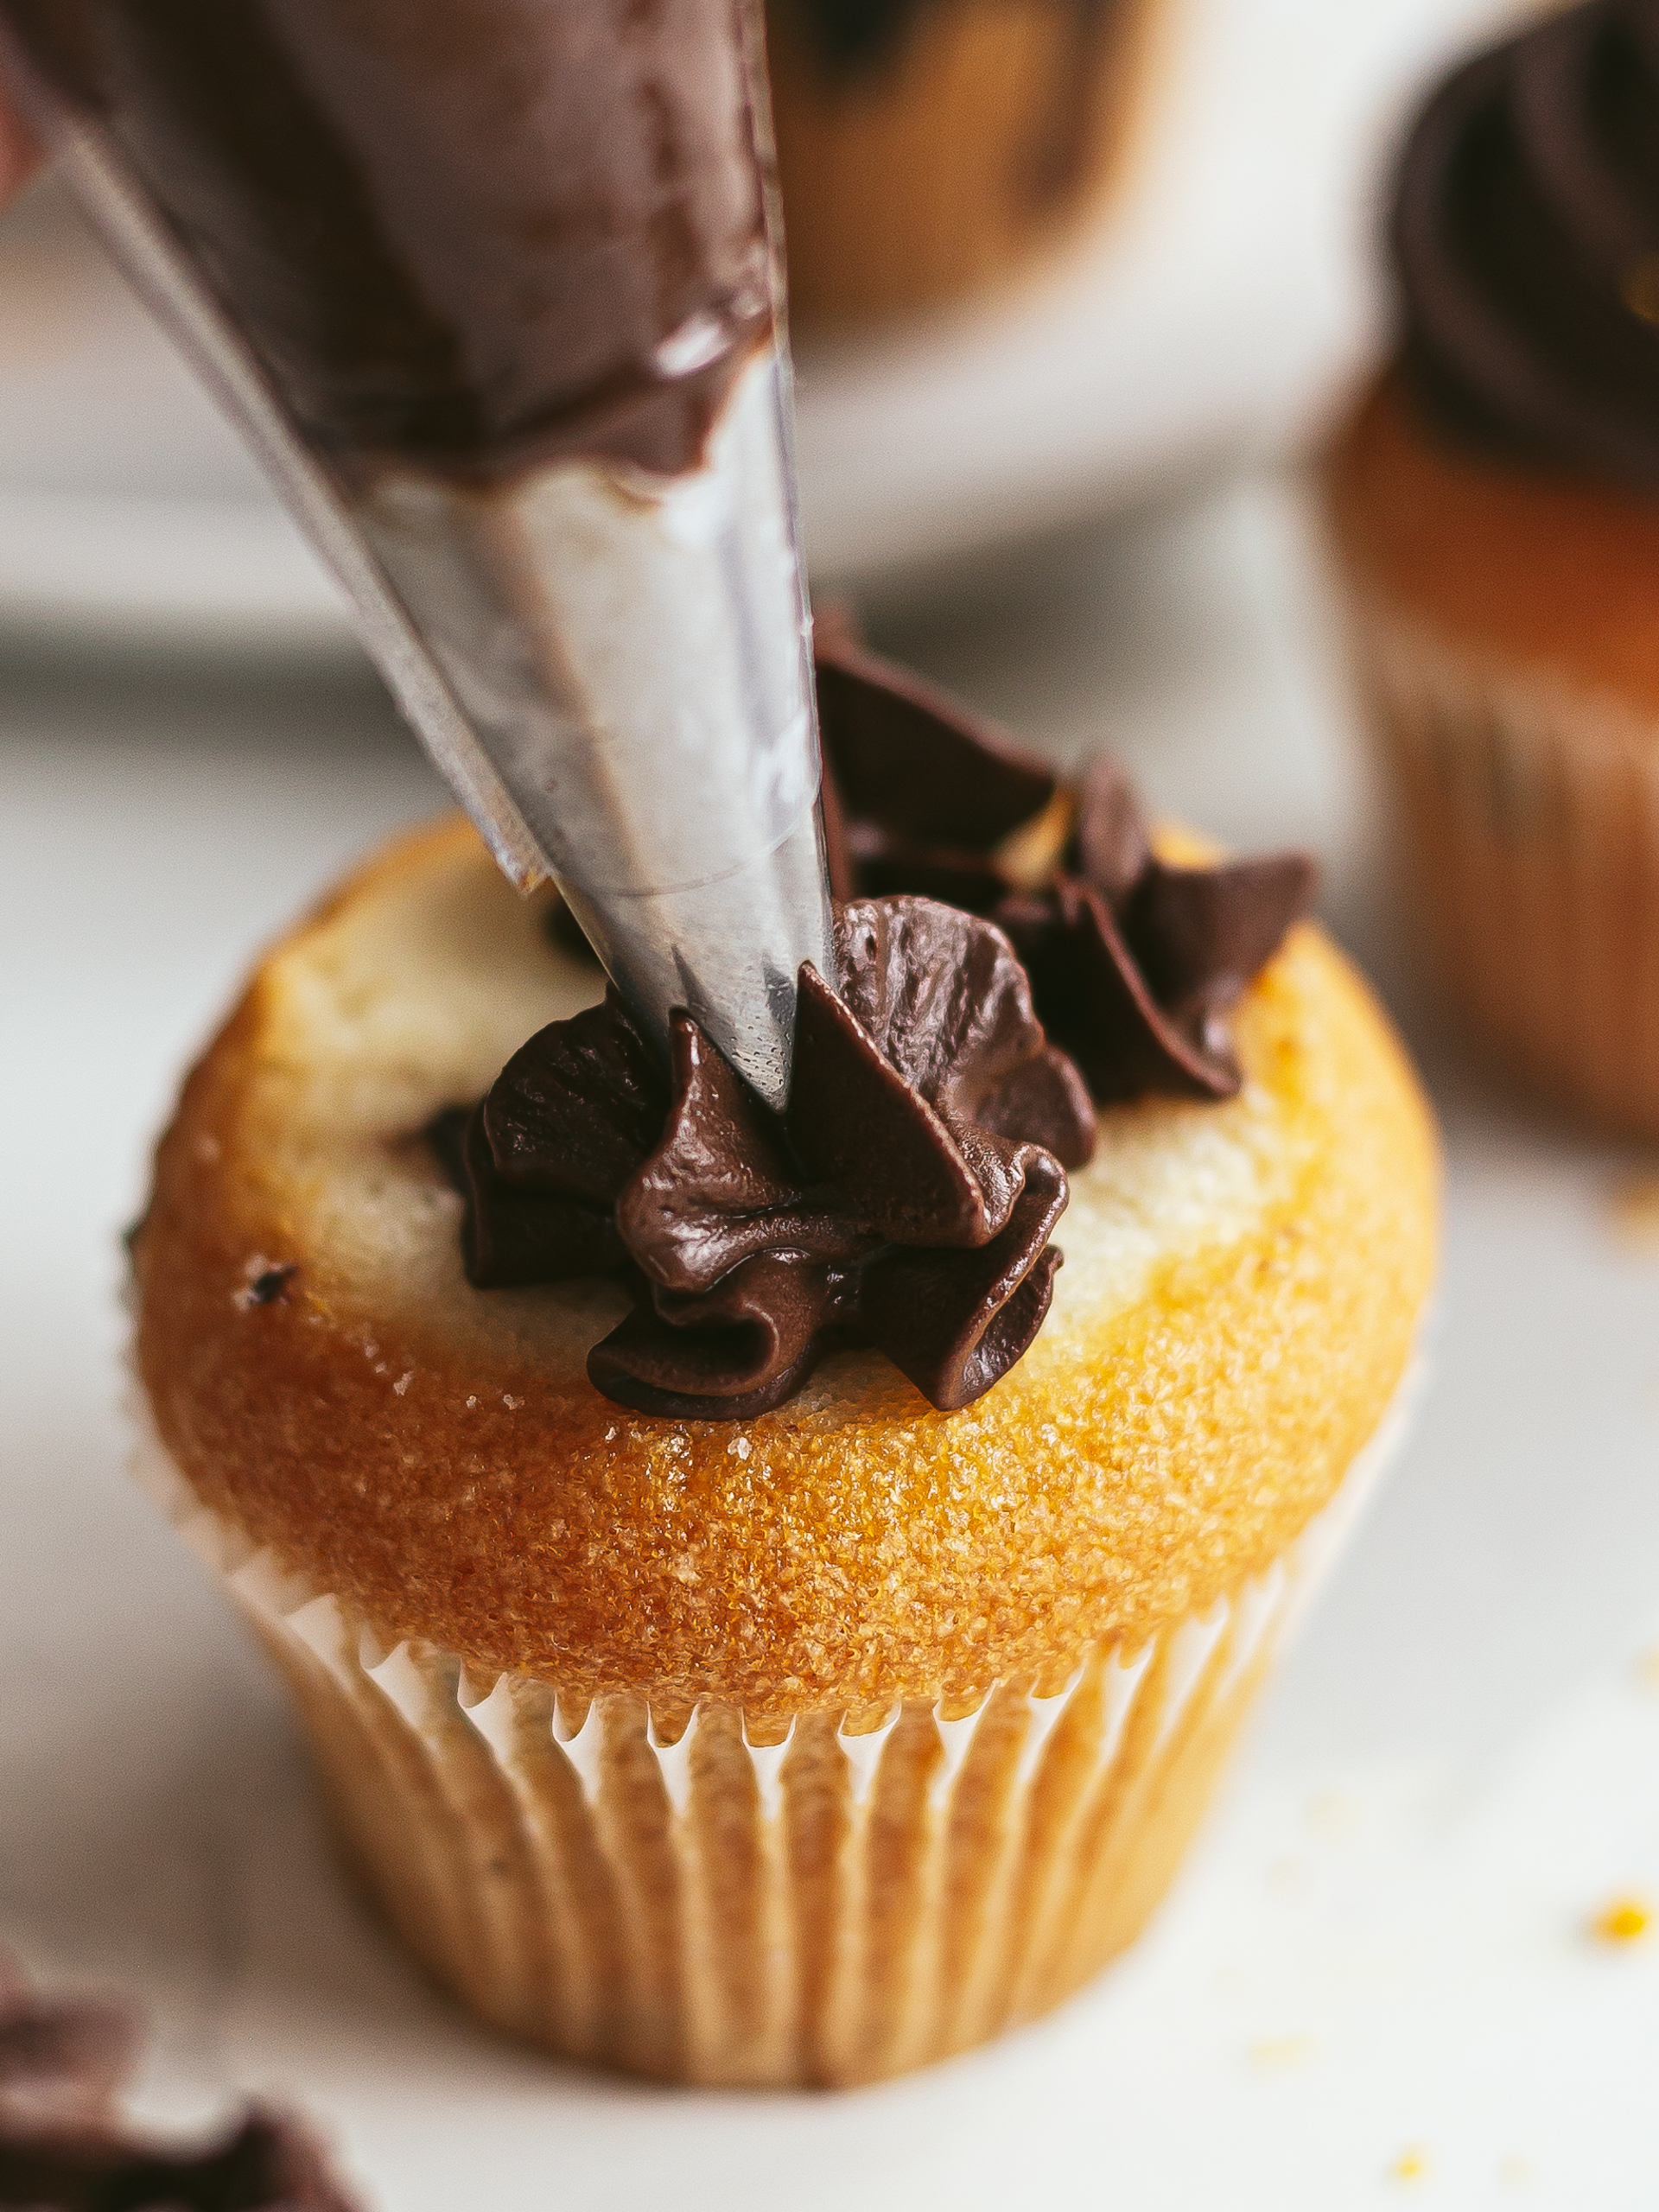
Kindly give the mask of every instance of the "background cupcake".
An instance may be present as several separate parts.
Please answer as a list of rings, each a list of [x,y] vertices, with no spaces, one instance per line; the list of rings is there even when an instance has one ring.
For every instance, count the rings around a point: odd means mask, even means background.
[[[948,300],[1015,268],[1039,243],[1096,205],[1128,157],[1162,0],[768,0],[768,48],[787,241],[792,315],[802,326],[880,318]]]
[[[1413,895],[1443,981],[1476,1033],[1534,1083],[1609,1123],[1659,1131],[1659,12],[1634,0],[1593,0],[1466,64],[1435,96],[1413,132],[1402,168],[1391,238],[1405,320],[1400,358],[1357,412],[1332,453],[1327,485],[1362,678],[1395,797]]]

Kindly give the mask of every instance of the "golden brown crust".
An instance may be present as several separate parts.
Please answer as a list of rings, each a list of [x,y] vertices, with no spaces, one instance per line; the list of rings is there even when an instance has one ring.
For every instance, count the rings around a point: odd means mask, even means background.
[[[454,1200],[415,1133],[436,1107],[475,1094],[523,1034],[582,995],[461,824],[397,845],[272,954],[189,1081],[157,1156],[153,1205],[137,1247],[139,1366],[166,1443],[202,1500],[381,1627],[582,1690],[645,1689],[659,1707],[710,1694],[764,1717],[942,1694],[971,1700],[995,1679],[1046,1679],[1091,1643],[1129,1642],[1208,1602],[1276,1557],[1332,1492],[1398,1383],[1432,1270],[1436,1168],[1432,1130],[1411,1073],[1361,983],[1315,931],[1300,930],[1240,1010],[1245,1094],[1221,1107],[1155,1103],[1106,1115],[1101,1159],[1074,1179],[1055,1313],[1022,1364],[973,1408],[943,1416],[873,1354],[839,1355],[796,1401],[750,1424],[668,1422],[628,1415],[592,1390],[582,1357],[621,1309],[609,1285],[478,1294],[461,1279]],[[272,1265],[298,1268],[269,1304],[246,1296],[251,1278]]]
[[[1516,664],[1553,668],[1593,690],[1613,693],[1647,713],[1659,716],[1659,500],[1587,479],[1480,454],[1440,439],[1421,422],[1395,372],[1386,376],[1368,397],[1331,454],[1327,480],[1331,511],[1341,550],[1361,579],[1397,610],[1414,614],[1447,640]]]
[[[891,316],[952,298],[1016,268],[1041,240],[1090,209],[1118,177],[1130,153],[1162,8],[1159,0],[1116,0],[1089,49],[1078,55],[1077,9],[1049,0],[952,0],[919,10],[894,57],[841,73],[824,67],[794,7],[769,10],[768,47],[788,254],[791,315],[799,325],[849,323]],[[1047,193],[1039,185],[1043,159],[1075,130],[1077,142],[1075,174]]]

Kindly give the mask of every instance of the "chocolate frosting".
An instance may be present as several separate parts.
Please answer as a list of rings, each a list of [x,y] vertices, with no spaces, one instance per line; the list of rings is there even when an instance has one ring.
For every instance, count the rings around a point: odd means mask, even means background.
[[[1021,1357],[1045,1318],[1060,1255],[1048,1242],[1068,1195],[1065,1168],[1085,1161],[1095,1144],[1094,1113],[1076,1069],[1046,1041],[1023,972],[1001,933],[984,922],[926,900],[901,897],[851,902],[836,913],[839,998],[809,966],[800,974],[791,1095],[781,1116],[768,1111],[687,1014],[674,1018],[671,1069],[664,1073],[619,997],[539,1033],[513,1057],[467,1126],[462,1143],[467,1274],[480,1288],[612,1274],[634,1292],[635,1309],[588,1357],[590,1379],[617,1402],[657,1415],[739,1419],[769,1409],[796,1391],[827,1350],[847,1344],[876,1346],[943,1410],[969,1404]]]
[[[310,2135],[290,2118],[255,2107],[227,2134],[203,2145],[169,2146],[137,2133],[120,2120],[114,2100],[137,2059],[141,2029],[130,2007],[99,1999],[46,1998],[31,1989],[0,1955],[0,2207],[29,2208],[29,2212],[353,2212]]]
[[[1652,0],[1592,0],[1478,57],[1456,72],[1433,97],[1409,137],[1400,175],[1391,238],[1405,308],[1404,359],[1412,386],[1431,416],[1452,435],[1503,454],[1605,475],[1634,488],[1659,488],[1659,6]]]
[[[561,454],[601,454],[672,474],[696,462],[729,384],[771,327],[771,271],[746,72],[741,0],[0,0],[0,17],[28,65],[70,104],[100,118],[192,255],[305,437],[346,461],[393,454],[451,474],[486,478]]]
[[[836,1344],[876,1345],[941,1409],[969,1404],[1022,1356],[1045,1318],[1059,1255],[1047,1243],[1067,1197],[1064,1170],[1089,1158],[1096,1139],[1092,1104],[1155,1092],[1216,1099],[1239,1089],[1226,1014],[1312,897],[1313,868],[1304,856],[1177,867],[1154,853],[1127,782],[1103,762],[1076,789],[924,682],[867,652],[833,610],[818,620],[817,678],[824,760],[824,826],[838,907],[839,1000],[810,969],[802,970],[791,1096],[782,1117],[765,1109],[687,1014],[676,1017],[666,1075],[618,997],[539,1033],[510,1061],[480,1109],[441,1115],[429,1133],[465,1198],[467,1275],[480,1289],[609,1274],[632,1288],[634,1310],[588,1357],[589,1377],[611,1398],[646,1413],[743,1418],[780,1403]],[[550,933],[566,943],[569,918],[553,906]]]
[[[1210,865],[1171,865],[1154,853],[1128,785],[1109,761],[1097,762],[1075,788],[935,688],[861,649],[840,615],[819,621],[817,652],[828,847],[836,893],[910,892],[944,899],[995,921],[1028,969],[1036,1012],[1048,1034],[1080,1067],[1098,1103],[1154,1093],[1215,1098],[1236,1093],[1241,1079],[1227,1025],[1227,1012],[1312,899],[1313,862],[1298,853]]]

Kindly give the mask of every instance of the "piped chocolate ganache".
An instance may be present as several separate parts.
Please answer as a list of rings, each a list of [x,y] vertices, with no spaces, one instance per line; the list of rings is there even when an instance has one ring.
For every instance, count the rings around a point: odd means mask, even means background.
[[[1634,488],[1659,489],[1659,0],[1592,0],[1470,61],[1440,89],[1414,127],[1402,162],[1391,237],[1405,311],[1403,359],[1410,390],[1446,434],[1495,452],[1610,476]]]
[[[673,1024],[671,1071],[664,1071],[614,991],[597,1007],[539,1032],[510,1061],[461,1137],[467,1274],[482,1288],[609,1273],[631,1286],[635,1310],[588,1355],[589,1378],[616,1402],[653,1414],[740,1419],[769,1409],[798,1390],[825,1351],[842,1344],[874,1345],[943,1410],[969,1404],[1020,1359],[1043,1322],[1061,1255],[1048,1242],[1068,1197],[1065,1168],[1084,1163],[1095,1147],[1095,1116],[1077,1070],[1046,1041],[1023,972],[1004,938],[987,923],[928,900],[902,898],[851,902],[836,915],[839,998],[809,966],[800,976],[792,1084],[785,1113],[770,1113],[686,1014]]]
[[[357,470],[391,456],[448,476],[486,479],[573,454],[625,461],[668,475],[696,465],[731,383],[771,329],[770,269],[760,182],[748,153],[753,130],[734,0],[584,0],[580,7],[531,0],[0,0],[0,27],[25,69],[108,135],[200,267],[276,397],[314,449]]]
[[[819,617],[817,657],[826,838],[839,909],[842,1001],[809,969],[801,977],[794,1085],[784,1116],[769,1115],[686,1016],[676,1021],[671,1079],[617,999],[539,1033],[509,1064],[480,1109],[442,1116],[432,1134],[466,1199],[468,1277],[481,1289],[608,1274],[632,1285],[636,1310],[589,1356],[590,1379],[619,1402],[656,1414],[742,1418],[782,1402],[835,1344],[874,1344],[944,1410],[970,1403],[1021,1357],[1045,1319],[1059,1254],[1047,1243],[1066,1198],[1064,1173],[1093,1154],[1093,1106],[1154,1093],[1216,1100],[1240,1087],[1226,1015],[1311,899],[1314,870],[1304,855],[1179,867],[1154,853],[1125,779],[1103,763],[1074,787],[932,687],[862,649],[843,615]],[[556,905],[549,928],[562,944],[582,944]]]
[[[842,618],[819,620],[817,683],[831,877],[838,896],[904,892],[939,899],[990,918],[1007,936],[1029,972],[1035,1009],[1048,1035],[1080,1068],[1096,1103],[1154,1094],[1219,1098],[1234,1094],[1241,1083],[1226,1020],[1230,1008],[1312,901],[1314,868],[1298,852],[1210,865],[1173,865],[1154,853],[1128,784],[1109,760],[1097,761],[1074,786],[932,686],[862,649]]]

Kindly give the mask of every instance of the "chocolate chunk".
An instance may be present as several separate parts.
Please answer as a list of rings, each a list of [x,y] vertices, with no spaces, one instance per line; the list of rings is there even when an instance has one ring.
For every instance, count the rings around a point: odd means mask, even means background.
[[[230,2134],[202,2146],[181,2151],[152,2147],[123,2127],[93,2126],[34,2133],[0,2128],[0,2208],[28,2208],[28,2212],[352,2212],[351,2203],[333,2180],[316,2146],[297,2124],[279,2114],[254,2110]]]
[[[171,2145],[131,2129],[118,2115],[117,2095],[136,2063],[142,2031],[132,2008],[105,1999],[42,1997],[0,1955],[0,2212],[353,2212],[311,2135],[291,2117],[255,2107],[228,2132],[201,2145]]]

